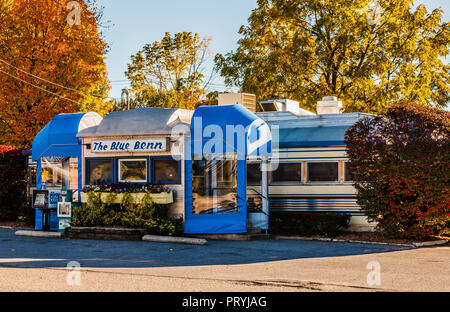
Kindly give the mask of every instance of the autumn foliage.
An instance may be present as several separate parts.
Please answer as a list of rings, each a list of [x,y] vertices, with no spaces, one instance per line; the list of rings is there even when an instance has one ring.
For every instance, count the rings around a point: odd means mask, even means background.
[[[358,193],[358,202],[369,218],[377,222],[381,229],[396,236],[409,237],[424,237],[432,235],[450,235],[450,113],[446,111],[411,103],[391,107],[385,115],[362,119],[347,131],[346,138],[351,173]]]
[[[29,148],[35,135],[57,114],[62,113],[89,111],[106,112],[111,109],[101,96],[106,96],[109,89],[106,68],[104,60],[107,47],[98,29],[98,17],[91,0],[75,1],[79,6],[79,23],[68,23],[68,17],[78,7],[68,5],[71,1],[61,0],[0,0],[0,143],[13,145],[24,148]]]

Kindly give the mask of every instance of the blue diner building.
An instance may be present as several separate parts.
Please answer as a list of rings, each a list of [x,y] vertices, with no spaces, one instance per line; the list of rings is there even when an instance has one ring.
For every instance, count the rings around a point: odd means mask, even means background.
[[[357,113],[342,113],[342,104],[334,98],[328,96],[318,103],[317,114],[301,109],[296,101],[276,100],[250,103],[229,98],[219,98],[219,106],[200,106],[194,111],[179,109],[153,108],[141,108],[110,113],[103,118],[95,113],[61,114],[54,117],[34,139],[29,167],[34,189],[60,190],[70,188],[73,192],[73,201],[83,202],[82,190],[85,185],[98,184],[110,184],[122,182],[142,184],[150,183],[168,186],[173,195],[170,202],[170,215],[184,218],[184,230],[186,234],[215,234],[261,232],[269,230],[268,218],[271,211],[327,211],[351,213],[353,227],[369,226],[356,202],[356,193],[347,170],[344,137],[346,130],[358,120],[368,115]],[[261,112],[255,113],[258,104]]]

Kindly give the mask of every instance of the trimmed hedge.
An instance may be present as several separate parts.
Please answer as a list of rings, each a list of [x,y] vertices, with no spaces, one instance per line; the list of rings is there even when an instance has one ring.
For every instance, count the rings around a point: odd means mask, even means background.
[[[360,120],[347,131],[345,138],[351,176],[358,193],[357,197],[358,203],[371,221],[376,221],[381,229],[392,236],[418,238],[436,235],[450,235],[450,112],[416,104],[391,106],[386,114]]]
[[[342,232],[343,229],[348,228],[351,216],[349,214],[341,213],[302,212],[270,212],[270,229],[273,234],[296,235],[324,235],[333,237]]]
[[[99,195],[91,190],[88,194],[88,200],[87,204],[73,209],[73,214],[71,226],[87,227],[108,226],[120,226],[130,228],[142,228],[147,230],[148,234],[163,235],[177,235],[183,233],[183,223],[182,219],[171,218],[167,216],[167,205],[158,205],[153,203],[150,196],[145,195],[141,203],[133,203],[133,198],[130,193],[124,193],[121,204],[113,204],[117,193],[113,193],[109,194],[103,203]]]

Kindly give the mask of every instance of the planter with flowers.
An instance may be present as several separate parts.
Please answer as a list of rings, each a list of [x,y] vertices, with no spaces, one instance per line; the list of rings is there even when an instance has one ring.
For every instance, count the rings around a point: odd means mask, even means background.
[[[116,194],[112,203],[121,203],[124,194],[131,194],[134,203],[140,203],[146,194],[149,194],[153,202],[157,204],[169,204],[173,203],[173,192],[166,187],[167,186],[148,184],[142,185],[126,183],[116,183],[118,184],[98,185],[88,185],[84,187],[81,193],[81,201],[85,204],[88,200],[88,193],[93,192],[100,195],[102,201],[106,200],[106,197],[112,193]]]

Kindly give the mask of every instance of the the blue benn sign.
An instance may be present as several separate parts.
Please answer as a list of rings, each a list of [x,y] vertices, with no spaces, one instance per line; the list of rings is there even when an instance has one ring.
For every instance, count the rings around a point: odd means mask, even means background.
[[[166,138],[157,138],[153,139],[128,139],[106,140],[96,140],[91,143],[91,151],[97,153],[130,152],[154,152],[167,151],[169,145]]]

